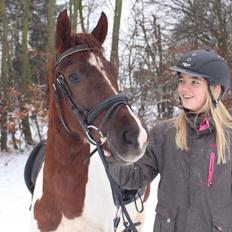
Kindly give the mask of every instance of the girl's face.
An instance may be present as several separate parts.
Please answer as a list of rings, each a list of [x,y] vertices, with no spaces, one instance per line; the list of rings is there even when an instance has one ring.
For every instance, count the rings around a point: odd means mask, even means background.
[[[184,74],[181,73],[181,74],[178,79],[178,92],[179,96],[181,99],[183,107],[193,112],[198,112],[202,108],[206,101],[208,89],[208,85],[207,81],[203,78],[199,77],[195,77]]]

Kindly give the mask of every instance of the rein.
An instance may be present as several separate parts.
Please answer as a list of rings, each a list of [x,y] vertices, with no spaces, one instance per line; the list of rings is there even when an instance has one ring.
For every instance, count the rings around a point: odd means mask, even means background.
[[[123,224],[126,229],[124,230],[127,231],[138,232],[138,229],[137,231],[136,226],[140,225],[140,222],[136,223],[133,223],[123,201],[122,191],[120,185],[117,184],[109,173],[106,161],[104,154],[104,151],[101,144],[97,144],[97,150],[104,166],[108,179],[110,183],[111,188],[114,201],[115,202],[117,202],[117,204],[114,204],[118,207],[118,211],[120,207],[121,209],[121,211],[123,220]],[[119,223],[120,218],[116,216],[114,220],[114,226],[115,232]],[[127,223],[124,217],[125,216],[127,220]]]
[[[79,134],[73,131],[68,125],[65,119],[61,106],[61,98],[62,96],[70,102],[71,109],[77,118],[88,141],[97,147],[88,155],[88,160],[97,150],[105,169],[111,188],[114,202],[118,209],[121,208],[121,211],[124,223],[123,224],[127,231],[137,232],[136,228],[137,224],[133,223],[128,213],[123,200],[121,187],[114,181],[112,177],[109,173],[102,146],[107,140],[107,136],[109,137],[114,119],[117,113],[122,106],[128,106],[128,100],[126,96],[119,95],[111,96],[102,101],[96,105],[93,109],[89,110],[85,109],[74,101],[72,92],[67,82],[62,74],[56,71],[56,78],[53,86],[56,103],[57,108],[59,113],[59,117],[63,126],[68,132],[74,136],[79,137]],[[80,45],[69,49],[64,52],[56,58],[55,68],[60,64],[62,60],[72,54],[84,51],[91,51],[94,49]],[[93,123],[97,116],[104,111],[106,111],[98,127],[94,126]],[[106,136],[100,131],[104,125],[108,121],[109,125],[108,130],[108,135]],[[95,130],[100,135],[100,141],[96,141],[91,135],[91,130]],[[120,219],[116,216],[114,220],[114,229],[116,230]],[[125,221],[124,216],[125,216],[128,222]]]

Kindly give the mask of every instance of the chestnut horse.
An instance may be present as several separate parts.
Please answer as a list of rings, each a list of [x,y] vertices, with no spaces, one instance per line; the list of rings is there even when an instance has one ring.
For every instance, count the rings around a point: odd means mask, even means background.
[[[70,23],[66,9],[58,16],[56,32],[56,60],[48,76],[49,112],[48,132],[45,150],[45,158],[37,178],[32,203],[32,231],[49,231],[72,232],[86,231],[93,232],[97,231],[108,232],[113,231],[113,219],[116,212],[109,183],[104,167],[97,153],[88,159],[91,149],[90,144],[100,142],[105,151],[105,156],[111,156],[124,163],[135,162],[143,155],[147,141],[147,134],[141,123],[128,106],[126,98],[120,95],[117,84],[117,75],[115,67],[103,57],[101,46],[106,38],[108,24],[106,16],[103,12],[97,24],[92,33],[84,33],[72,34]]]

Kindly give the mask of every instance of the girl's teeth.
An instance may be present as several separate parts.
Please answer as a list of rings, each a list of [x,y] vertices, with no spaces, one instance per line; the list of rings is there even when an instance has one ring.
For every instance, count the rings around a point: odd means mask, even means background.
[[[182,97],[187,98],[191,98],[192,96],[185,95]]]

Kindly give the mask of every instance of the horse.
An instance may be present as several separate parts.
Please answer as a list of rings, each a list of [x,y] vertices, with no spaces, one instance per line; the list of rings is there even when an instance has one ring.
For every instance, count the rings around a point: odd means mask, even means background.
[[[102,50],[102,46],[107,34],[108,24],[106,14],[102,13],[96,26],[91,33],[72,33],[70,21],[66,9],[59,14],[57,21],[55,49],[56,57],[52,63],[48,76],[48,87],[49,109],[47,140],[44,149],[44,158],[36,180],[31,206],[32,218],[32,231],[81,232],[108,232],[113,231],[113,221],[116,211],[109,182],[101,158],[96,154],[91,157],[89,155],[96,145],[100,144],[104,152],[105,158],[114,157],[116,162],[127,164],[137,161],[144,153],[147,142],[147,133],[141,122],[132,111],[125,96],[120,95],[117,83],[117,72],[115,66],[104,57]]]

